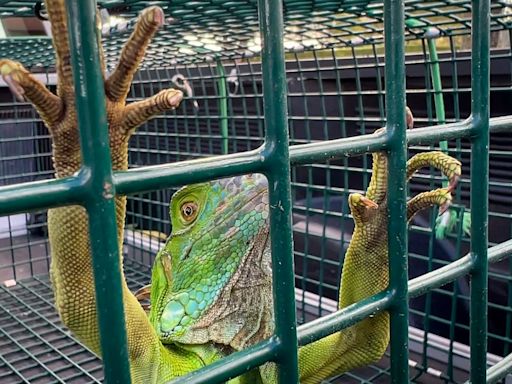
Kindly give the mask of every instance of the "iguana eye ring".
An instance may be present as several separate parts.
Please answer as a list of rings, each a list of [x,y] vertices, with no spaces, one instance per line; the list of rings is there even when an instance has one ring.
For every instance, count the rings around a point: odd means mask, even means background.
[[[182,218],[188,223],[192,221],[196,218],[198,211],[198,206],[196,203],[192,202],[189,201],[182,204],[180,209]]]

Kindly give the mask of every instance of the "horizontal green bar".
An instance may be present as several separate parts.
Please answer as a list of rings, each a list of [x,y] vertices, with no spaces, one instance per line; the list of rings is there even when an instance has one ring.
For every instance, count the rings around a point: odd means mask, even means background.
[[[272,361],[276,359],[281,345],[278,339],[274,337],[257,344],[245,350],[234,353],[224,358],[201,369],[169,382],[173,384],[200,384],[205,383],[212,384],[225,382],[250,370],[268,361]]]
[[[412,129],[407,131],[407,141],[409,145],[431,144],[441,141],[471,136],[475,124],[477,124],[470,119],[461,122],[425,127]],[[495,133],[512,131],[512,115],[490,118],[490,132]]]
[[[461,276],[466,275],[470,272],[473,266],[473,262],[469,254],[449,264],[417,277],[409,281],[409,297],[417,297],[433,289],[444,285],[451,282]]]
[[[488,249],[488,261],[491,263],[495,263],[512,256],[512,239],[506,241],[496,245]]]
[[[77,204],[82,204],[85,179],[80,177],[69,177],[67,178],[37,181],[0,187],[0,216],[36,210],[44,208],[49,208],[66,205]]]
[[[417,297],[433,289],[444,285],[452,281],[461,276],[468,274],[473,267],[473,262],[470,254],[468,254],[463,257],[449,264],[430,272],[415,278],[409,281],[409,297]],[[488,249],[488,262],[494,263],[512,255],[512,239],[511,239]]]
[[[302,325],[298,329],[298,334],[299,345],[305,345],[320,339],[340,330],[348,327],[368,316],[387,309],[393,298],[392,292],[381,292],[381,293],[361,301],[336,312]],[[459,277],[467,274],[471,271],[472,263],[470,255],[466,255],[458,260],[419,277],[413,279],[409,281],[409,297],[415,297],[433,289],[444,285],[454,280]],[[489,248],[488,255],[488,261],[494,263],[512,255],[512,239]]]
[[[353,137],[296,145],[290,146],[290,159],[292,165],[306,164],[316,162],[322,162],[327,160],[331,160],[346,156],[351,156],[383,150],[386,145],[386,136],[384,132],[382,134],[376,135],[364,135]]]
[[[197,159],[175,163],[144,167],[121,172],[114,173],[114,184],[117,193],[122,195],[155,190],[195,183],[236,175],[259,172],[263,173],[264,167],[264,163],[263,146],[259,149],[245,152],[218,156],[201,159]]]
[[[392,303],[393,295],[392,291],[384,291],[382,292],[353,304],[336,312],[314,320],[298,327],[298,341],[300,347],[320,339],[350,326],[371,315],[384,310]]]
[[[466,120],[454,123],[431,126],[411,129],[407,131],[406,137],[408,145],[413,145],[430,144],[457,138],[470,137],[472,132],[472,123],[471,119],[466,119]],[[512,127],[512,115],[510,118],[511,129]]]
[[[113,174],[116,193],[121,195],[161,189],[239,174],[263,172],[266,158],[264,147],[246,152],[153,166],[143,167]],[[84,171],[81,176],[57,180],[47,180],[0,187],[0,215],[4,215],[71,204],[81,204],[84,194],[80,190],[87,185],[88,179]],[[290,146],[290,160],[293,165],[312,163],[385,149],[385,135],[361,135],[361,136]],[[471,133],[471,122],[467,120],[463,122],[407,130],[407,140],[410,145],[427,144],[460,137],[468,137]],[[490,132],[505,132],[512,131],[512,115],[490,119]]]
[[[487,384],[492,384],[496,383],[507,376],[507,374],[512,373],[512,353],[505,357],[500,361],[493,366],[488,369],[486,375],[486,380]]]
[[[115,173],[114,180],[117,194],[128,194],[183,185],[237,174],[256,172],[261,172],[266,168],[267,156],[265,146],[253,151],[168,164],[146,167]],[[361,154],[386,149],[386,137],[384,133],[379,135],[368,135],[290,146],[290,160],[292,165],[305,164]],[[472,125],[469,119],[463,122],[407,130],[407,139],[410,144],[426,144],[461,137],[470,137]],[[512,116],[491,119],[491,132],[499,132],[512,130]]]

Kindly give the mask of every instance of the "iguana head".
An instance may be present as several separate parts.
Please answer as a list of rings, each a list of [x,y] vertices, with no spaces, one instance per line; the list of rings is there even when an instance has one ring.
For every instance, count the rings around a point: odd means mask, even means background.
[[[268,203],[267,180],[261,175],[254,174],[187,186],[175,193],[171,200],[170,209],[172,232],[164,247],[156,257],[152,275],[150,320],[163,343],[202,344],[211,342],[228,345],[236,350],[272,334],[271,262],[268,246]]]

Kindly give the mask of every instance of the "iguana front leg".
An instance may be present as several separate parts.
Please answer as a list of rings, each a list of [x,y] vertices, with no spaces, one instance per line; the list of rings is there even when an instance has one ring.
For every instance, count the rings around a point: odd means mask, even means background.
[[[366,195],[354,194],[349,195],[349,204],[355,224],[354,232],[346,255],[342,273],[339,301],[340,309],[376,294],[386,289],[388,285],[387,217],[387,158],[385,153],[374,153],[373,158],[373,173]],[[300,383],[318,383],[327,378],[379,360],[386,350],[389,340],[389,316],[386,311],[363,320],[348,328],[299,349]],[[408,221],[420,210],[435,205],[441,206],[444,210],[451,202],[451,192],[461,172],[460,162],[441,152],[428,152],[415,155],[407,162],[407,176],[408,180],[420,167],[431,166],[441,170],[451,180],[450,187],[422,193],[411,199],[407,205]]]
[[[97,353],[101,355],[98,329],[93,278],[91,264],[87,213],[82,206],[70,206],[49,210],[48,225],[52,253],[51,274],[57,309],[63,321],[83,343]],[[38,81],[19,63],[8,60],[0,60],[0,72],[19,96],[23,96],[33,103],[49,130],[53,141],[53,161],[57,179],[73,175],[81,167],[81,161],[68,37],[68,30],[64,0],[46,0],[46,7],[51,24],[54,46],[56,54],[57,95],[53,94]],[[128,169],[128,141],[135,128],[154,115],[178,106],[182,98],[182,92],[172,89],[164,90],[148,99],[126,105],[126,99],[133,76],[144,55],[147,45],[164,20],[163,11],[155,6],[143,11],[135,28],[122,51],[119,63],[109,78],[105,80],[106,105],[113,169],[118,170]],[[183,374],[202,365],[193,354],[164,348],[150,324],[144,311],[124,282],[122,291],[126,320],[129,353],[133,383],[153,383],[158,377],[162,382]],[[121,246],[125,213],[126,197],[115,197],[119,245]],[[100,63],[104,67],[103,54]]]

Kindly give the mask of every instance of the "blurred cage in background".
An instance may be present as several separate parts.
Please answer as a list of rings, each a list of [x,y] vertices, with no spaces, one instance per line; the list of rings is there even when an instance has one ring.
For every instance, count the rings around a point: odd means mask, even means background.
[[[262,144],[264,131],[261,69],[256,5],[253,1],[205,2],[176,1],[171,8],[159,1],[171,19],[155,39],[132,85],[129,102],[146,97],[168,87],[182,88],[187,97],[177,110],[157,117],[138,129],[130,142],[130,168],[255,149]],[[286,63],[290,145],[361,135],[385,125],[382,4],[359,2],[343,10],[335,1],[284,1]],[[0,218],[0,381],[7,383],[100,382],[102,375],[101,362],[75,340],[60,323],[54,310],[48,272],[50,260],[45,211]],[[296,290],[299,322],[305,322],[335,310],[343,257],[354,229],[347,203],[348,193],[366,190],[371,174],[371,155],[367,155],[292,168],[292,180]],[[414,114],[416,127],[459,121],[469,117],[471,100],[470,4],[469,0],[426,2],[408,0],[406,4],[406,71],[407,103]],[[460,383],[469,377],[469,289],[468,276],[412,300],[409,328],[411,380],[418,383]],[[52,178],[51,141],[39,117],[28,103],[15,101],[4,84],[0,91],[0,186]],[[469,239],[464,232],[463,217],[469,206],[470,140],[458,139],[447,142],[447,152],[462,161],[463,172],[454,197],[455,225],[445,239],[436,239],[436,210],[424,212],[411,224],[409,248],[410,277],[416,277],[459,258],[469,252]],[[170,231],[168,204],[174,190],[163,190],[129,197],[125,244],[125,268],[130,287],[136,289],[149,282],[152,260]],[[503,133],[491,133],[489,239],[492,246],[512,238],[512,135]],[[509,115],[512,102],[512,4],[509,0],[492,1],[491,100],[491,117]],[[490,366],[512,351],[512,260],[490,265],[488,335]],[[20,60],[54,89],[53,54],[48,36],[0,39],[0,56]],[[105,19],[104,40],[109,70],[115,64],[119,50],[129,32],[114,24],[131,19],[150,2],[99,2]],[[380,363],[331,379],[332,383],[387,383],[389,359],[385,357]],[[32,2],[0,1],[0,14],[5,18],[32,16]],[[438,173],[425,171],[411,181],[411,195],[439,186],[443,180]],[[410,147],[410,155],[435,147]]]

